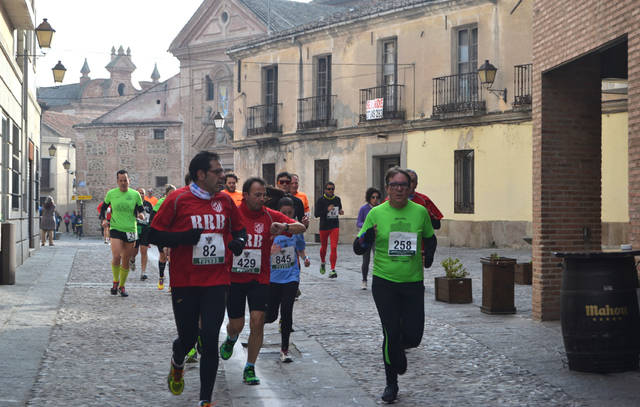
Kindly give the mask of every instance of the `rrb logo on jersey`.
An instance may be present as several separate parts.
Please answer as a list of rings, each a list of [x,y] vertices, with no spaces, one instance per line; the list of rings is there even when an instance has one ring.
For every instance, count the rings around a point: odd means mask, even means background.
[[[214,211],[220,213],[218,212],[222,212],[222,206],[221,202],[216,200],[217,201],[212,201],[211,206]]]
[[[256,223],[254,226],[255,233],[260,234],[262,234],[264,231],[264,226],[266,226],[262,223]]]

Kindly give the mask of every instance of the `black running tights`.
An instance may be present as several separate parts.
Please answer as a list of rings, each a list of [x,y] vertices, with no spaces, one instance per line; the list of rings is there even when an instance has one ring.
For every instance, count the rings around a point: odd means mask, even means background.
[[[396,283],[373,275],[371,288],[374,301],[376,305],[383,329],[384,339],[382,348],[387,384],[397,384],[397,374],[405,374],[407,367],[407,362],[404,349],[417,347],[422,340],[424,329],[424,286],[423,281],[407,283]]]
[[[211,286],[209,287],[171,287],[172,303],[178,335],[177,339],[173,342],[173,360],[179,365],[184,363],[185,356],[195,345],[199,333],[201,335],[202,347],[200,366],[200,400],[211,400],[218,367],[218,337],[224,317],[228,286]],[[202,325],[199,332],[198,320],[201,316]]]
[[[298,290],[299,282],[295,281],[287,283],[271,283],[269,289],[269,298],[268,307],[265,318],[265,323],[272,323],[277,319],[279,307],[281,318],[281,350],[288,350],[290,335],[292,328],[292,321],[293,307],[295,300],[295,296]]]

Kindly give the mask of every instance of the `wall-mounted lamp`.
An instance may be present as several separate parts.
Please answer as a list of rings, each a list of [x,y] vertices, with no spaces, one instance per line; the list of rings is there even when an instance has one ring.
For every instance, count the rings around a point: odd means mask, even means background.
[[[497,68],[490,63],[489,60],[485,60],[484,64],[478,68],[478,74],[481,84],[485,86],[488,91],[501,98],[506,104],[507,96],[507,89],[492,89],[491,86],[494,82],[497,72]]]
[[[69,171],[71,164],[68,160],[65,160],[62,164],[64,169],[70,174],[74,174],[76,172],[72,171]]]
[[[66,72],[66,68],[61,64],[61,61],[58,61],[58,62],[52,69],[53,74],[54,78],[54,82],[61,83],[62,83]]]
[[[217,111],[213,118],[214,124],[216,129],[222,129],[224,126],[225,120],[223,116],[218,112]]]
[[[40,48],[50,48],[51,43],[53,35],[55,31],[48,22],[48,21],[45,17],[42,23],[36,27],[35,31]]]
[[[48,149],[48,152],[50,157],[54,157],[56,154],[57,149],[56,149],[55,145],[52,144]]]

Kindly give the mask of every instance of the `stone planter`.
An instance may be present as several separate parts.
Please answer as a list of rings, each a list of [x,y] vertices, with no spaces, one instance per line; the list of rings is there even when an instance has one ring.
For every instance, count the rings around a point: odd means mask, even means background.
[[[515,284],[524,285],[532,285],[532,263],[528,262],[526,263],[520,263],[516,264],[515,275],[514,280]]]
[[[437,301],[441,301],[449,303],[457,303],[459,304],[472,302],[472,282],[471,278],[458,278],[436,277],[434,282],[435,292],[435,298]]]
[[[489,258],[481,258],[482,268],[482,301],[481,312],[489,314],[512,314],[516,313],[516,309],[514,305],[514,279],[516,259],[501,257],[495,261]]]

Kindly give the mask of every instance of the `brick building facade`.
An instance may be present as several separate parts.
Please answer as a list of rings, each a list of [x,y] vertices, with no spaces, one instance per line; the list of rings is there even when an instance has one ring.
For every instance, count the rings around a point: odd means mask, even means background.
[[[540,320],[558,319],[560,315],[561,270],[558,259],[552,253],[556,251],[587,251],[601,249],[602,222],[601,217],[601,161],[602,157],[601,118],[602,80],[614,78],[627,81],[628,95],[629,214],[631,226],[628,238],[637,250],[640,240],[640,136],[640,11],[636,0],[592,0],[583,2],[550,0],[538,0],[534,2],[533,23],[533,278],[533,316]]]

